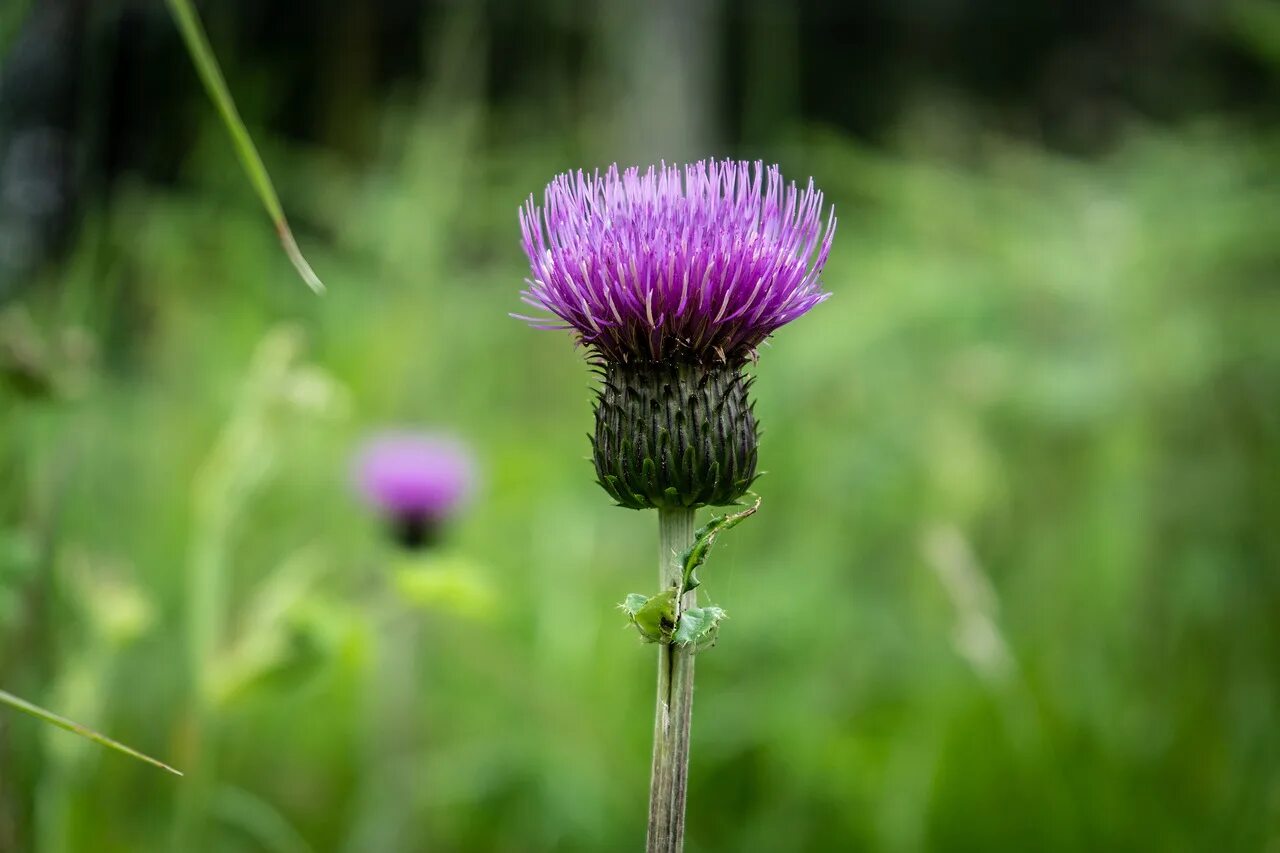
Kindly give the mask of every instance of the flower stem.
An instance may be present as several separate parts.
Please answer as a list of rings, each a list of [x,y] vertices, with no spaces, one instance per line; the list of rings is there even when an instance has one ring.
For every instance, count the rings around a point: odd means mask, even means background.
[[[694,668],[693,647],[661,643],[659,650],[656,708],[647,849],[648,853],[679,853],[683,848],[685,804],[686,796]],[[680,556],[692,545],[694,534],[694,509],[659,509],[659,549],[660,589],[679,588],[681,580]],[[676,602],[676,615],[694,603],[695,593],[689,592]]]

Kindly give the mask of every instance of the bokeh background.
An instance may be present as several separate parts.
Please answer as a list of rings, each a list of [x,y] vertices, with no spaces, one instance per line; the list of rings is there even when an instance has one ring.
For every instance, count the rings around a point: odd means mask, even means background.
[[[587,464],[591,375],[566,334],[532,331],[511,318],[526,269],[517,241],[516,206],[561,169],[721,155],[764,159],[825,189],[841,220],[825,279],[832,299],[776,336],[756,367],[764,507],[723,540],[704,574],[707,591],[732,617],[698,667],[687,844],[690,851],[1280,850],[1280,7],[1262,0],[1029,2],[1018,0],[750,0],[200,3],[212,42],[308,256],[330,290],[317,298],[292,273],[159,0],[7,0],[0,8],[0,684],[188,770],[183,781],[0,709],[0,851],[590,851],[639,849],[644,829],[655,661],[614,604],[655,584],[655,516],[611,508]],[[404,555],[350,490],[350,454],[369,432],[406,424],[450,431],[473,444],[483,475],[479,493],[436,552]]]

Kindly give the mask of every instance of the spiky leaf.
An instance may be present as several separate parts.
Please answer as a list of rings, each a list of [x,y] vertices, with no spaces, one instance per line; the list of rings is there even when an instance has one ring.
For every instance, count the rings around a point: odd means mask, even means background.
[[[681,564],[683,568],[682,581],[682,589],[686,592],[696,588],[702,584],[696,573],[697,569],[704,564],[716,540],[721,533],[737,525],[758,510],[761,500],[758,495],[753,505],[739,512],[714,517],[695,533],[694,543],[681,557]]]
[[[685,646],[692,645],[699,648],[714,643],[719,624],[726,616],[725,611],[717,606],[710,606],[689,608],[681,613],[673,639],[675,643]]]
[[[620,606],[647,642],[668,642],[671,632],[675,625],[675,589],[670,589],[652,597],[648,597],[635,593],[629,594]]]

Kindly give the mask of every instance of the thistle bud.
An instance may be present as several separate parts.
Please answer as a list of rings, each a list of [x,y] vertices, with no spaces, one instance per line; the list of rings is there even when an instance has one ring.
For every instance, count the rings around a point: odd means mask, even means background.
[[[748,393],[752,379],[730,365],[703,366],[689,363],[607,362],[603,369],[603,380],[595,406],[594,462],[599,483],[621,506],[634,509],[732,504],[746,492],[755,476],[757,453],[756,423]]]

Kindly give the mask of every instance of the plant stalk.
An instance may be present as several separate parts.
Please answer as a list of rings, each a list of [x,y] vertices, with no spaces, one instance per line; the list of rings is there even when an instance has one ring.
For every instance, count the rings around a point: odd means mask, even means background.
[[[693,647],[660,643],[658,651],[658,671],[647,849],[648,853],[679,853],[683,847],[694,668]],[[659,550],[660,590],[679,588],[681,581],[680,556],[693,544],[695,511],[691,509],[659,509]],[[696,593],[688,592],[676,604],[676,619],[684,609],[693,605]]]

